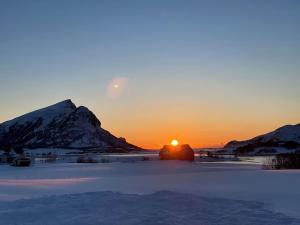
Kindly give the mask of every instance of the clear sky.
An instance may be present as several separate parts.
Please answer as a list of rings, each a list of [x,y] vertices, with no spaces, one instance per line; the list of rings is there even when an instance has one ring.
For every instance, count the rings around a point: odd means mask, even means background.
[[[175,138],[194,147],[217,146],[232,139],[243,139],[269,131],[285,124],[300,124],[300,1],[296,0],[243,0],[202,0],[117,1],[35,0],[0,0],[0,122],[13,118],[21,114],[70,98],[78,105],[84,105],[91,109],[102,122],[102,126],[118,136],[124,136],[128,141],[144,147],[157,148]]]

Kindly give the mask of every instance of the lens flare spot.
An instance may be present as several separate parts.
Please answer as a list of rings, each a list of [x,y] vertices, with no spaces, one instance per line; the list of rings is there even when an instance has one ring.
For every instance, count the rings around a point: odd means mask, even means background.
[[[109,83],[107,87],[106,93],[107,97],[112,98],[118,98],[122,96],[128,85],[128,78],[124,77],[114,77]]]

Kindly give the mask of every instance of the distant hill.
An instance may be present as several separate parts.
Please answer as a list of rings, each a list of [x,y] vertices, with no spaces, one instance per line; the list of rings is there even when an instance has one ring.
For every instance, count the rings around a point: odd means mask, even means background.
[[[77,107],[75,105],[71,100],[66,100],[45,108],[37,110],[14,119],[0,124],[0,149],[19,148],[28,148],[32,149],[39,148],[59,148],[82,149],[92,149],[97,148],[107,152],[120,152],[140,149],[132,144],[127,143],[125,139],[116,137],[101,127],[101,123],[93,113],[87,108],[83,106]]]
[[[286,153],[291,152],[300,151],[300,124],[295,125],[287,125],[279,128],[269,133],[258,136],[248,140],[242,141],[232,141],[225,145],[223,152],[229,152],[239,154],[257,154],[255,155],[263,154],[267,154]]]

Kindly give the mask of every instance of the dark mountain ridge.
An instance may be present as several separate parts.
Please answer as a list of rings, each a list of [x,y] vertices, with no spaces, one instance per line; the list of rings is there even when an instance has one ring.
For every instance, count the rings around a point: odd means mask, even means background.
[[[87,108],[83,106],[76,107],[74,103],[70,100],[66,100],[44,108],[34,111],[21,116],[9,121],[0,124],[0,149],[19,148],[27,148],[31,149],[40,148],[58,148],[81,149],[101,149],[107,152],[120,152],[138,150],[138,147],[126,142],[125,138],[117,138],[109,132],[101,127],[101,123],[95,115]]]
[[[300,123],[295,125],[286,125],[266,134],[260,135],[251,139],[243,141],[231,141],[224,146],[224,151],[230,151],[234,153],[240,154],[257,153],[255,154],[272,153],[280,153],[300,151]]]

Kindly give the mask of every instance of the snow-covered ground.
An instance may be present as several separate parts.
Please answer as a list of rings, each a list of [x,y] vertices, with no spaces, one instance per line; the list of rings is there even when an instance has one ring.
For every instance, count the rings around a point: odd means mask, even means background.
[[[148,195],[124,194],[109,192],[99,192],[49,197],[16,202],[0,206],[1,216],[1,221],[3,224],[10,225],[20,224],[25,225],[49,225],[47,224],[63,225],[67,224],[74,225],[93,225],[98,224],[113,225],[117,224],[136,225],[152,225],[159,224],[172,225],[176,224],[185,225],[191,225],[202,224],[211,225],[215,224],[232,225],[283,225],[300,224],[297,220],[278,213],[273,212],[264,208],[263,204],[257,202],[239,201],[216,198],[207,198],[194,195],[174,193],[174,192],[163,191]]]
[[[91,224],[197,224],[224,224],[228,225],[243,224],[255,225],[260,224],[285,224],[300,224],[300,170],[282,170],[278,171],[262,170],[260,165],[235,162],[203,163],[194,163],[175,161],[143,161],[145,162],[127,163],[74,164],[68,163],[38,164],[28,168],[18,168],[2,165],[0,169],[0,225],[53,224],[57,225],[64,224],[84,225]]]

